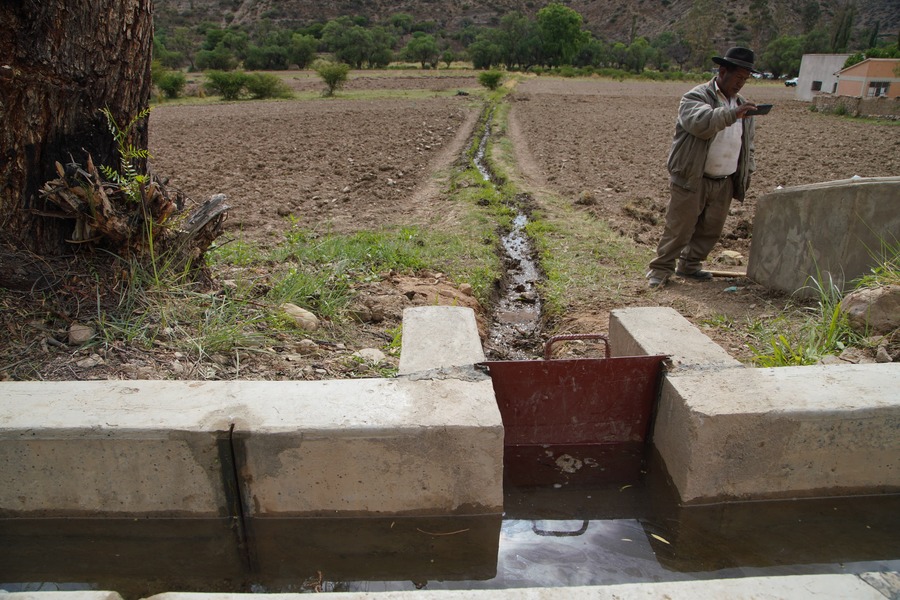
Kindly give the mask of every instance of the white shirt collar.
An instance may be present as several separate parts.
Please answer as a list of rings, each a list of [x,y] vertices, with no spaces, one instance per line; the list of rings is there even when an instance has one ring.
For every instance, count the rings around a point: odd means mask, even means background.
[[[729,98],[724,94],[718,85],[717,77],[713,81],[714,85],[717,95],[721,96],[729,107],[733,107],[737,105],[737,96]]]

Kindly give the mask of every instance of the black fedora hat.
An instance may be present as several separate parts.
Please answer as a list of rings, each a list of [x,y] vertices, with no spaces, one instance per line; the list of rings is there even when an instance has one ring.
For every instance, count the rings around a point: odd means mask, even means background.
[[[747,69],[755,73],[759,72],[754,67],[755,56],[753,51],[749,49],[741,47],[732,47],[726,52],[724,57],[713,57],[713,62],[720,65],[730,65]]]

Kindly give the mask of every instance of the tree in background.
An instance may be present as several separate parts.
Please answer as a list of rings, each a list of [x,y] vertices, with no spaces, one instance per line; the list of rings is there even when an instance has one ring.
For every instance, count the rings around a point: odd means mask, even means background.
[[[772,14],[769,8],[768,0],[752,0],[749,7],[749,18],[752,48],[754,48],[758,51],[766,47],[778,34],[778,29]]]
[[[876,21],[873,27],[868,31],[867,41],[866,48],[874,48],[878,46],[878,41],[880,29],[880,21]]]
[[[376,27],[372,29],[372,43],[371,50],[367,59],[370,68],[383,68],[389,65],[394,59],[394,54],[392,50],[397,43],[396,37],[387,29],[383,27]]]
[[[831,51],[835,53],[845,52],[847,50],[852,31],[853,24],[856,14],[856,8],[855,4],[849,2],[842,5],[835,14],[832,22],[831,45]]]
[[[320,61],[314,65],[314,69],[326,85],[327,89],[324,95],[328,97],[333,96],[345,83],[348,77],[350,68],[348,64],[326,61]]]
[[[799,36],[782,36],[769,43],[761,57],[761,64],[777,78],[785,74],[795,75],[799,73],[803,52],[803,38]]]
[[[598,67],[603,66],[608,64],[610,59],[610,50],[606,43],[599,39],[589,36],[589,39],[584,43],[573,61],[574,66],[585,67],[589,66]]]
[[[518,68],[525,70],[540,62],[542,53],[541,34],[537,23],[520,12],[516,11],[505,15],[501,20],[497,38],[498,45],[501,50],[502,62],[509,68]]]
[[[667,56],[677,64],[680,71],[684,69],[690,59],[691,53],[691,48],[689,44],[685,39],[684,32],[680,31],[666,31],[661,34],[654,40],[652,45],[659,50],[661,57]]]
[[[807,0],[801,10],[801,21],[804,34],[808,34],[817,28],[821,16],[821,8],[817,0]]]
[[[803,54],[816,53],[828,53],[830,50],[830,39],[828,33],[823,29],[818,28],[813,30],[803,37]]]
[[[395,38],[383,27],[366,28],[356,23],[352,18],[345,16],[330,21],[322,28],[322,41],[338,60],[357,68],[384,66],[393,58],[391,50],[396,42]]]
[[[638,74],[643,72],[646,66],[647,61],[651,55],[651,47],[648,41],[643,37],[637,37],[627,48],[625,63],[626,68],[630,71]]]
[[[579,13],[559,3],[551,3],[538,11],[536,19],[541,38],[542,62],[546,65],[552,67],[572,63],[580,48],[588,40],[587,33],[582,30],[583,18]]]
[[[404,48],[403,53],[409,60],[419,62],[422,68],[425,69],[426,65],[435,66],[439,59],[440,53],[437,42],[433,36],[422,32],[416,32]]]
[[[372,43],[371,34],[363,27],[354,23],[350,17],[344,16],[328,22],[322,30],[322,41],[338,60],[357,68],[362,68],[370,49]]]
[[[497,35],[496,30],[488,30],[478,35],[477,39],[467,47],[467,51],[474,68],[479,69],[489,69],[502,63],[502,46],[496,41]]]
[[[313,23],[300,28],[280,27],[278,21],[262,20],[255,24],[224,28],[207,23],[160,33],[154,41],[154,56],[165,66],[176,71],[189,62],[191,68],[230,70],[242,66],[247,69],[262,70],[309,66],[320,49],[357,68],[386,67],[400,48],[407,59],[435,67],[448,50],[446,64],[465,55],[478,70],[502,66],[512,70],[527,70],[535,66],[615,67],[639,73],[647,68],[688,70],[693,67],[710,68],[710,56],[723,51],[725,45],[748,45],[761,57],[770,43],[778,37],[776,24],[797,21],[804,52],[831,52],[838,48],[862,48],[879,44],[879,24],[861,31],[852,31],[857,8],[849,0],[824,24],[820,0],[799,0],[796,5],[770,4],[769,0],[750,0],[747,20],[742,20],[712,0],[694,0],[680,27],[667,30],[649,42],[638,35],[639,15],[632,14],[619,39],[596,39],[585,29],[583,17],[560,1],[548,4],[531,17],[520,11],[510,12],[495,20],[495,27],[480,27],[463,17],[454,33],[442,32],[435,20],[417,22],[409,13],[396,13],[381,23],[370,22],[365,16],[343,16],[324,23]],[[773,56],[781,56],[785,50],[781,41],[773,50]]]
[[[189,69],[192,71],[196,70],[195,59],[196,52],[199,41],[196,35],[193,35],[190,29],[186,27],[177,27],[174,31],[173,35],[167,37],[166,42],[166,46],[171,50],[179,53],[188,64]]]
[[[247,50],[243,62],[244,68],[250,70],[285,70],[289,67],[288,48],[277,45],[272,45],[261,47],[254,45],[250,45]]]
[[[245,57],[250,41],[248,33],[241,31],[222,29],[215,27],[207,27],[205,31],[205,37],[200,49],[196,55],[196,67],[201,70],[219,70],[226,71],[236,69]]]
[[[290,63],[296,65],[301,69],[306,69],[315,59],[319,41],[311,35],[307,35],[298,33],[294,33],[291,38],[290,46],[288,54]]]
[[[179,52],[167,49],[167,41],[165,36],[156,35],[153,40],[153,58],[154,62],[168,69],[177,69],[181,67],[185,59]]]
[[[715,51],[714,42],[721,33],[721,27],[723,20],[723,14],[715,0],[695,0],[687,16],[684,30],[683,39],[689,46],[691,50],[691,56],[686,66],[700,66],[706,68]]]
[[[222,46],[218,46],[213,50],[202,50],[197,53],[196,64],[197,68],[201,70],[220,70],[225,71],[237,69],[239,62],[232,51]]]
[[[414,22],[414,20],[412,16],[406,13],[396,13],[389,20],[390,25],[397,29],[403,34],[411,33]]]
[[[454,61],[457,59],[457,55],[453,51],[449,49],[445,49],[442,53],[441,57],[441,61],[445,63],[447,69],[449,69]]]

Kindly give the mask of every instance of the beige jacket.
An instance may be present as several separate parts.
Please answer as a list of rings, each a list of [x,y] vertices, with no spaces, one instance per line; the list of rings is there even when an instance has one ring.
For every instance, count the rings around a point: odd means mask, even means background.
[[[717,133],[736,122],[736,112],[722,103],[718,97],[713,79],[690,90],[681,99],[674,137],[667,164],[672,184],[691,190],[698,190],[702,179],[708,148]],[[750,184],[751,174],[755,171],[754,150],[754,118],[743,119],[742,147],[733,181],[733,198],[742,201]],[[747,101],[739,94],[737,100],[738,106]]]

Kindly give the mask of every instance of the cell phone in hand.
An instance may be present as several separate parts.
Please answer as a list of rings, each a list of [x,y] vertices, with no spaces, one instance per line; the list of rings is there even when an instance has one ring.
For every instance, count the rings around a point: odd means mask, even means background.
[[[773,106],[772,104],[757,104],[756,109],[748,111],[746,114],[748,116],[753,116],[764,115],[769,113]]]

